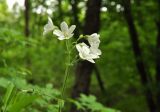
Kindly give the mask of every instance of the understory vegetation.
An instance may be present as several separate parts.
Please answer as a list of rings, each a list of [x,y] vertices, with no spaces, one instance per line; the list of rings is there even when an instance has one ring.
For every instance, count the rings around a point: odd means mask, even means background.
[[[146,0],[84,0],[86,1],[78,0],[0,0],[0,111],[3,112],[160,112],[160,106],[160,51],[160,1]]]

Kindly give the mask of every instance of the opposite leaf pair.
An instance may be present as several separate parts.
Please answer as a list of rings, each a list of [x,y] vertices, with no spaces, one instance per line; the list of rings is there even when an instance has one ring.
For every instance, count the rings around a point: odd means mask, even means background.
[[[99,38],[100,36],[96,33],[93,34],[88,36],[87,35],[87,39],[90,45],[91,46],[86,45],[84,42],[76,44],[76,49],[78,50],[80,58],[84,60],[86,60],[92,63],[95,63],[93,59],[95,59],[99,58],[99,55],[101,55],[101,51],[98,49],[100,42]],[[66,22],[62,22],[60,25],[60,30],[57,26],[56,27],[53,23],[51,19],[52,18],[48,18],[48,23],[44,26],[44,30],[43,35],[44,35],[49,32],[53,31],[53,34],[57,36],[59,40],[69,39],[74,36],[73,31],[74,31],[76,27],[75,25],[71,25],[71,27],[68,27],[67,23]]]

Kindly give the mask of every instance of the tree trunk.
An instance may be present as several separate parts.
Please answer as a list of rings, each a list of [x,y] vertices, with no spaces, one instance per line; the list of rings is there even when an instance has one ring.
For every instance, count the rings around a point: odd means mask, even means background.
[[[30,1],[29,0],[25,0],[25,36],[28,37],[30,33],[29,28],[29,19],[30,19],[29,15],[30,5]]]
[[[102,79],[101,76],[100,72],[96,65],[94,65],[94,69],[97,80],[102,93],[105,94],[106,92],[104,84]]]
[[[76,39],[77,37],[78,39],[79,35],[80,24],[78,16],[79,11],[77,6],[79,2],[79,0],[70,0],[70,1],[72,8],[73,19],[75,26],[76,24],[76,29],[74,35]]]
[[[95,65],[87,61],[82,61],[78,63],[76,69],[76,73],[75,73],[76,75],[75,82],[72,93],[72,97],[75,98],[79,97],[81,93],[87,94],[89,93],[89,89],[91,80],[91,76],[94,66]],[[87,8],[85,20],[84,33],[85,34],[90,34],[98,32],[100,27],[100,12],[101,2],[103,1],[99,0],[88,0],[87,4]],[[72,107],[71,110],[71,112],[78,112],[75,107]]]
[[[144,63],[142,57],[142,52],[139,45],[138,34],[135,26],[134,23],[133,17],[131,13],[131,5],[130,0],[123,0],[123,5],[125,10],[124,11],[124,16],[127,22],[129,31],[132,44],[133,50],[135,57],[136,62],[136,66],[138,70],[140,76],[141,82],[145,89],[144,90],[146,91],[144,91],[146,98],[150,111],[151,112],[157,112],[154,100],[153,101],[153,96],[149,86],[148,72],[147,74]]]
[[[63,20],[63,16],[62,7],[62,0],[58,0],[58,11],[59,15],[58,16],[61,22]]]
[[[157,106],[159,111],[160,111],[160,107],[158,105],[160,105],[160,24],[158,21],[157,24],[158,29],[157,42],[157,52],[156,65],[156,77],[157,89]]]
[[[26,38],[26,41],[30,35],[30,30],[29,26],[30,18],[30,0],[25,0],[25,5],[24,3],[25,7],[24,13],[24,17],[25,21],[24,19],[25,24],[24,29],[24,34]],[[30,69],[31,65],[31,60],[29,50],[29,46],[30,48],[29,44],[26,44],[26,49],[27,47],[26,51],[27,49],[26,54],[26,58],[25,56],[26,62],[26,68],[29,69]],[[34,83],[34,79],[33,78],[29,78],[28,81],[29,83],[33,84]]]
[[[157,49],[156,52],[157,50],[156,54],[157,52],[156,56],[157,54],[156,61],[156,75],[157,89],[157,105],[159,112],[160,110],[160,106],[159,108],[160,102],[160,10],[159,12],[160,8],[160,0],[158,0],[158,7],[159,5],[158,10],[158,16],[157,23],[156,23],[158,31],[157,38]]]

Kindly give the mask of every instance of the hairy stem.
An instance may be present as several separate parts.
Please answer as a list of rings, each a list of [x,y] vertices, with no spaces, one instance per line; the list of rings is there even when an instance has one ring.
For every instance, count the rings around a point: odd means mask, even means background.
[[[62,100],[64,97],[64,93],[66,86],[67,80],[69,75],[69,71],[71,63],[71,53],[69,43],[70,45],[69,40],[66,40],[66,44],[67,56],[66,64],[65,75],[62,87],[61,96]],[[63,107],[60,107],[59,112],[61,112],[62,108]]]
[[[69,41],[67,39],[66,41],[67,55],[66,67],[65,71],[65,75],[63,83],[61,95],[63,99],[63,97],[66,85],[67,80],[68,78],[70,65],[70,59],[71,55],[70,57],[71,54],[69,48]]]

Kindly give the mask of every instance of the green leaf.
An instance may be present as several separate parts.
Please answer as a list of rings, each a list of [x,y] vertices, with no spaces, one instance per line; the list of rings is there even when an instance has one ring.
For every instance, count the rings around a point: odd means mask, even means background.
[[[91,112],[120,112],[118,111],[117,110],[106,107],[100,103],[96,101],[96,97],[92,95],[86,96],[88,95],[81,94],[79,98],[77,99],[79,100],[72,100],[71,98],[70,102],[74,103],[77,107],[78,109],[85,110],[91,110]]]
[[[15,99],[13,99],[8,107],[8,112],[19,112],[26,107],[32,103],[34,102],[32,101],[36,101],[35,100],[38,96],[34,94],[27,93],[23,92],[18,92],[18,93],[15,97]]]
[[[6,78],[0,78],[0,86],[4,88],[6,88],[8,86],[9,82]]]
[[[13,83],[10,83],[8,87],[5,95],[3,101],[4,104],[3,109],[6,109],[7,107],[7,106],[12,98],[14,93],[16,89]]]

